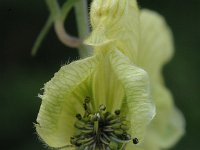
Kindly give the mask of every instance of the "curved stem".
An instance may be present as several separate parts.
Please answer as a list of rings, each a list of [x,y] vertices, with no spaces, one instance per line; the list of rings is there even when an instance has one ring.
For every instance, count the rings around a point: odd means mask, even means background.
[[[82,40],[79,39],[75,37],[73,37],[66,33],[64,26],[64,24],[60,21],[56,21],[54,25],[55,31],[59,40],[64,44],[67,46],[72,47],[76,47],[74,48],[80,47],[81,43],[82,45]]]
[[[88,9],[87,0],[79,0],[75,5],[75,9],[77,25],[78,29],[79,36],[81,39],[85,39],[89,34],[90,33],[89,24],[88,19],[89,21],[88,13]],[[82,44],[79,48],[79,54],[81,58],[87,57],[91,55],[92,53],[91,47],[90,47],[86,45]]]
[[[66,31],[64,27],[64,17],[62,17],[62,13],[64,14],[70,10],[67,9],[71,7],[69,6],[73,6],[72,5],[71,3],[74,1],[70,0],[72,1],[67,1],[68,7],[62,9],[66,9],[66,12],[63,10],[62,12],[59,5],[57,1],[58,0],[46,0],[46,2],[53,17],[54,21],[54,25],[55,31],[59,40],[64,44],[67,46],[72,47],[76,47],[76,48],[81,46],[82,42],[79,38],[73,37],[69,35]]]

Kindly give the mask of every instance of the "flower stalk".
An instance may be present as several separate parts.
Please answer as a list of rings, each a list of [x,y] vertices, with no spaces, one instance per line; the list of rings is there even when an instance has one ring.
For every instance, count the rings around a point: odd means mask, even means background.
[[[89,24],[88,19],[89,21],[88,14],[88,7],[87,0],[79,0],[75,5],[75,9],[76,19],[78,30],[79,38],[81,39],[85,39],[89,34],[90,33]],[[79,47],[79,54],[81,58],[84,58],[91,55],[92,51],[91,47],[88,46],[82,43]]]

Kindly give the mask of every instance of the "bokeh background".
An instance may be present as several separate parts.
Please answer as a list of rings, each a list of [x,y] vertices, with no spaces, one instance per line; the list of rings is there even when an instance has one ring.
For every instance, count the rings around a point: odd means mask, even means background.
[[[37,96],[46,81],[47,82],[60,67],[67,62],[78,58],[78,54],[76,49],[71,49],[63,45],[58,41],[52,28],[42,44],[36,58],[30,55],[31,48],[49,13],[43,0],[0,0],[0,149],[5,150],[45,150],[42,144],[37,137],[32,123],[35,122],[41,101]],[[174,96],[176,105],[181,109],[185,116],[187,124],[186,129],[186,134],[181,140],[172,150],[200,150],[199,144],[200,134],[200,94],[199,90],[200,80],[200,22],[200,0],[138,0],[141,7],[149,8],[157,11],[165,17],[174,34],[176,52],[174,58],[164,69],[164,74],[167,86],[170,88]],[[75,18],[73,10],[66,21],[66,29],[73,35],[77,35]]]

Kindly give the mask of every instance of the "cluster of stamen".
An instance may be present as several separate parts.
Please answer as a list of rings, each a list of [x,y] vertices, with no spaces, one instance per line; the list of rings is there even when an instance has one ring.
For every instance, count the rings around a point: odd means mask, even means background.
[[[121,110],[116,110],[113,114],[107,111],[106,110],[106,106],[102,105],[99,106],[99,111],[95,113],[92,113],[90,107],[90,98],[86,97],[83,105],[85,110],[85,114],[82,116],[81,114],[77,114],[76,117],[77,119],[74,125],[74,126],[77,130],[75,136],[71,137],[71,141],[70,139],[71,144],[75,146],[79,150],[95,150],[96,148],[104,150],[124,150],[126,146],[126,144],[132,140],[134,144],[138,144],[138,139],[136,138],[132,139],[130,135],[127,133],[129,129],[129,123],[126,119],[126,117],[121,116],[120,111]]]

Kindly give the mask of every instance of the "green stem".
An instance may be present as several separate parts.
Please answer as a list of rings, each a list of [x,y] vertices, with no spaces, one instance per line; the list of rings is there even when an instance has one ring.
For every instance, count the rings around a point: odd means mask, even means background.
[[[79,37],[82,39],[84,39],[88,36],[90,32],[88,20],[89,20],[88,13],[88,9],[87,0],[79,0],[75,5],[75,9],[77,25],[78,29]],[[91,47],[90,47],[86,45],[82,44],[79,48],[79,54],[81,58],[84,58],[90,56],[92,52]]]
[[[47,20],[44,26],[37,37],[35,42],[32,48],[31,53],[32,56],[35,56],[38,50],[41,45],[41,44],[44,40],[46,36],[53,24],[56,18],[57,15],[59,19],[60,18],[62,23],[64,24],[64,22],[67,17],[69,13],[69,12],[76,2],[80,0],[67,0],[63,5],[60,12],[59,8],[60,9],[58,5],[55,0],[54,0],[53,4],[51,0],[50,1],[48,0],[48,1],[46,0],[46,2],[48,6],[51,11],[50,15]],[[59,17],[60,16],[62,17]]]
[[[54,21],[60,20],[61,16],[60,14],[61,14],[60,8],[57,2],[57,0],[46,0],[46,4],[47,4],[52,16],[53,16]]]
[[[81,46],[82,42],[81,40],[75,37],[70,36],[65,30],[64,23],[64,16],[62,19],[62,12],[64,15],[64,12],[65,14],[64,9],[63,12],[61,10],[59,5],[57,1],[58,0],[46,0],[46,2],[53,17],[54,21],[54,25],[55,31],[59,40],[64,44],[67,46],[76,48]],[[62,8],[65,9],[69,8],[72,5],[70,5],[67,7]],[[70,3],[67,4],[70,4],[74,1],[70,0],[72,1],[66,1]],[[69,11],[67,10],[66,10],[67,12]]]
[[[33,56],[35,55],[38,49],[45,37],[53,23],[54,23],[55,33],[56,31],[57,36],[62,43],[70,47],[79,48],[79,53],[81,58],[87,57],[87,56],[91,55],[92,51],[90,47],[83,44],[81,39],[85,39],[89,34],[90,30],[89,29],[88,20],[87,1],[88,0],[67,0],[63,5],[61,9],[57,1],[58,0],[46,0],[46,4],[47,4],[51,13],[45,25],[38,36],[34,45],[31,52]],[[70,10],[75,3],[77,3],[75,6],[76,15],[78,30],[80,38],[80,39],[69,35],[65,30],[64,26],[64,22]]]

